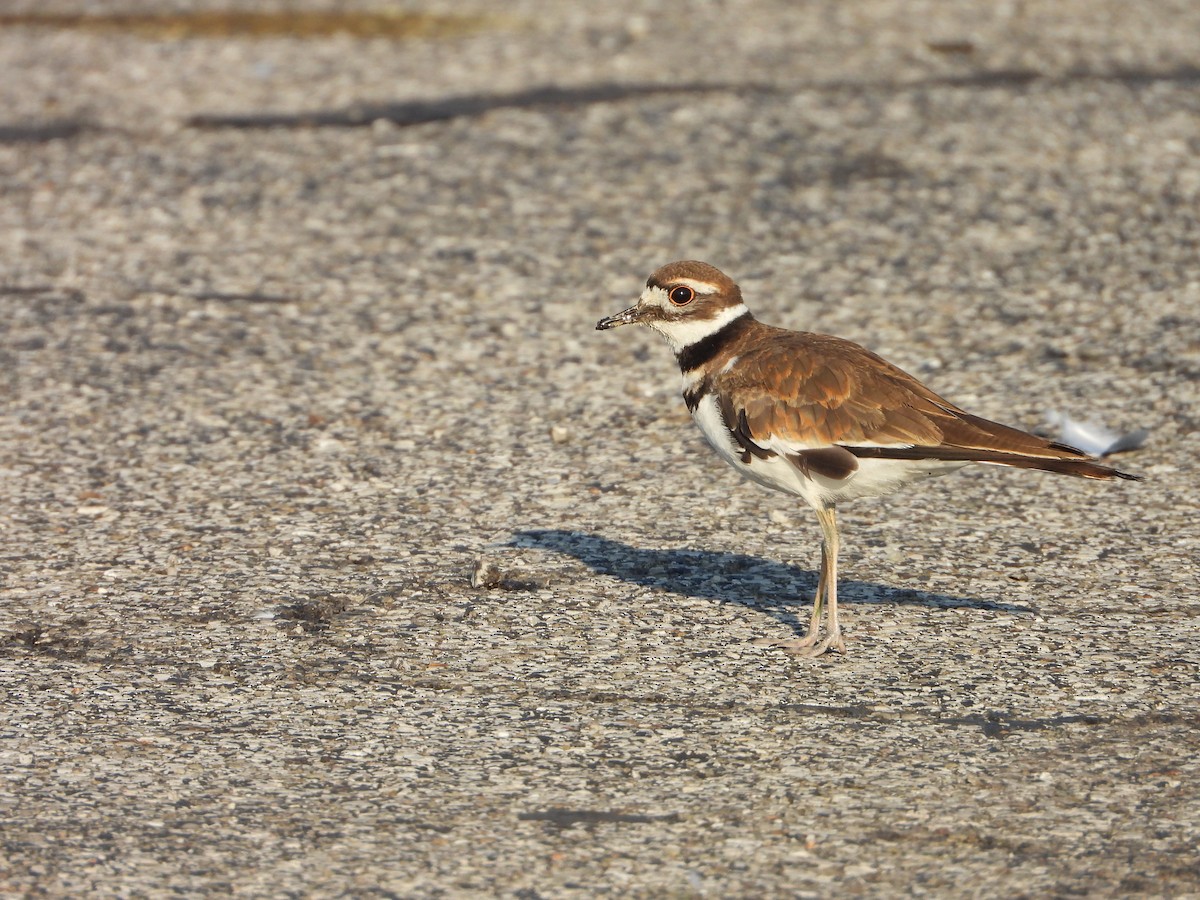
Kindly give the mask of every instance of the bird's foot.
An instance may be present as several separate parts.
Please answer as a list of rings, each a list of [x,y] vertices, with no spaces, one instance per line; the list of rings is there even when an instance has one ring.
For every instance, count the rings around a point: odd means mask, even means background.
[[[806,658],[814,658],[822,655],[830,651],[845,653],[844,643],[840,630],[830,634],[822,640],[819,639],[819,631],[814,629],[804,637],[799,639],[778,640],[761,638],[752,642],[757,645],[775,647],[781,649],[790,654]]]
[[[828,652],[833,651],[845,654],[844,642],[840,632],[834,632],[820,641],[810,646],[797,649],[785,648],[789,653],[806,658],[813,658],[823,655]]]

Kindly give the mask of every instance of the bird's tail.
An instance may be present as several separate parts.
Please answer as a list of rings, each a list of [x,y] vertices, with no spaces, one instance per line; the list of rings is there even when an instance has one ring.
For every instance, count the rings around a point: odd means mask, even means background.
[[[923,460],[930,459],[979,463],[1040,470],[1093,479],[1120,479],[1140,481],[1141,477],[1104,464],[1080,449],[976,416],[955,408],[949,408],[953,416],[939,422],[944,436],[944,442],[936,446],[889,447],[847,447],[855,456]]]

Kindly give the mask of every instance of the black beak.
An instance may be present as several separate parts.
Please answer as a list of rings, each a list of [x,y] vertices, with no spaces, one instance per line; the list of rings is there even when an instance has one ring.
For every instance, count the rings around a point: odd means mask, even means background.
[[[619,313],[600,320],[596,325],[596,330],[606,330],[628,324],[636,323],[640,320],[641,316],[638,306],[635,305]]]

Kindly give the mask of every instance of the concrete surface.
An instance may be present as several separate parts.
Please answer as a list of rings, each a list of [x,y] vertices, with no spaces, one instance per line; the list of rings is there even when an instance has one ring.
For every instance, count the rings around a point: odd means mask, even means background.
[[[433,37],[232,37],[6,24],[0,31],[0,679],[0,890],[26,896],[832,896],[1200,896],[1200,641],[1200,263],[1200,7],[1187,3],[616,2],[599,6],[526,0],[482,21],[492,4],[426,6],[463,20]],[[978,413],[1033,428],[1049,408],[1153,433],[1145,449],[1120,459],[1144,484],[1096,484],[1025,472],[971,471],[843,510],[847,656],[802,661],[750,643],[804,625],[819,534],[811,512],[740,481],[707,451],[686,417],[669,353],[648,333],[593,333],[593,321],[630,303],[650,270],[677,257],[705,258],[735,276],[763,320],[856,338]],[[98,9],[65,1],[8,11]]]

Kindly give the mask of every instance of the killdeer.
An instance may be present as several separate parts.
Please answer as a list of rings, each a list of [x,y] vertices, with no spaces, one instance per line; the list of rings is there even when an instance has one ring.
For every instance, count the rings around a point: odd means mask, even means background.
[[[1102,464],[1076,448],[977,417],[943,399],[913,377],[856,343],[828,335],[791,331],[762,324],[749,311],[735,282],[713,266],[697,261],[677,261],[654,271],[636,305],[596,323],[599,331],[637,322],[661,333],[674,353],[683,375],[683,397],[693,419],[717,454],[750,481],[800,497],[815,509],[823,534],[820,573],[808,632],[802,639],[761,641],[807,657],[845,649],[837,611],[837,560],[840,541],[834,508],[843,501],[883,494],[908,483],[977,463],[1047,471],[1095,479],[1141,479]],[[822,608],[826,613],[824,638],[820,637]]]

